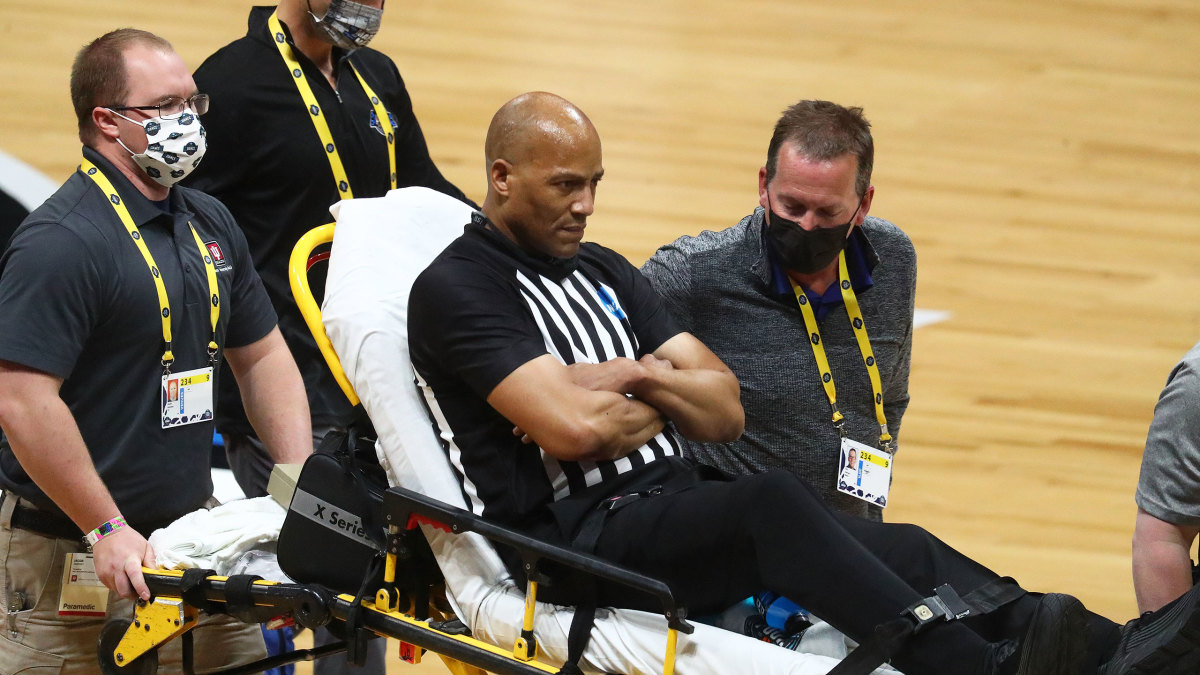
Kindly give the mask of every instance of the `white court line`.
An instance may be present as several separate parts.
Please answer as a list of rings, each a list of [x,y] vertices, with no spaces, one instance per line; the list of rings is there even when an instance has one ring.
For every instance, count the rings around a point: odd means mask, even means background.
[[[0,190],[11,196],[30,212],[42,204],[59,186],[30,165],[0,150]]]
[[[232,501],[246,498],[246,496],[240,488],[230,469],[218,468],[212,468],[211,471],[214,487],[214,492],[213,496],[223,504]]]
[[[917,308],[914,312],[914,329],[933,324],[949,320],[952,316],[951,311],[939,310],[930,310]]]

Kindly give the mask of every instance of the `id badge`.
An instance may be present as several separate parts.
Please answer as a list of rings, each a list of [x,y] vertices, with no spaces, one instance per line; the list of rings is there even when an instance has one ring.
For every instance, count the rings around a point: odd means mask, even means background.
[[[164,429],[211,420],[213,416],[213,367],[203,368],[164,375],[162,379],[161,393],[162,427]]]
[[[58,607],[58,616],[104,617],[106,613],[109,591],[100,581],[95,571],[93,553],[68,553],[65,560]]]
[[[843,437],[841,444],[838,481],[837,485],[838,491],[879,506],[886,507],[891,481],[893,459],[892,454]]]

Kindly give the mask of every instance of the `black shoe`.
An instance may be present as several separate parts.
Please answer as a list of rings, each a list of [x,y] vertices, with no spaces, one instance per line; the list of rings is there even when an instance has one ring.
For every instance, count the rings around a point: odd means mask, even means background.
[[[1000,643],[994,646],[992,660],[999,663],[992,670],[999,675],[1082,675],[1085,666],[1087,651],[1087,613],[1082,604],[1072,596],[1060,594],[1048,594],[1042,596],[1018,648],[1014,649],[1010,644]]]
[[[1200,671],[1200,583],[1187,593],[1158,611],[1148,613],[1127,623],[1121,630],[1121,638],[1114,655],[1099,670],[1099,675],[1194,675]]]

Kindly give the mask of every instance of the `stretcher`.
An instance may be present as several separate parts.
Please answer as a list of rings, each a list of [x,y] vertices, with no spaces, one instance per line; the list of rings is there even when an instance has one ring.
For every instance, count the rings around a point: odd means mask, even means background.
[[[99,644],[101,666],[104,673],[154,673],[158,665],[154,649],[172,639],[183,637],[195,626],[200,611],[227,613],[245,621],[263,623],[285,617],[308,629],[340,623],[349,640],[368,640],[367,633],[399,640],[400,660],[418,664],[425,650],[437,653],[455,675],[482,673],[525,675],[560,672],[558,668],[536,661],[537,643],[532,628],[537,582],[531,582],[522,633],[509,652],[470,636],[462,623],[447,615],[434,604],[419,604],[417,598],[429,599],[431,578],[420,579],[421,585],[396,577],[397,562],[411,558],[427,546],[417,526],[426,525],[450,533],[474,532],[520,550],[533,570],[542,561],[555,561],[640,590],[660,600],[672,635],[693,630],[665,584],[610,564],[602,560],[533,540],[411,491],[396,487],[386,496],[385,516],[390,523],[387,550],[380,557],[386,567],[383,585],[369,594],[336,594],[319,584],[284,583],[211,574],[209,570],[168,571],[144,569],[146,581],[153,595],[150,602],[137,602],[132,618],[113,621],[105,626]],[[354,649],[348,644],[336,644],[273,657],[222,673],[255,673],[270,668]],[[668,637],[664,674],[673,673],[674,637]],[[190,661],[185,641],[185,663]]]
[[[713,627],[688,623],[686,611],[664,583],[592,556],[541,542],[471,514],[414,385],[408,357],[405,315],[411,281],[461,230],[471,211],[463,204],[425,188],[404,188],[381,198],[349,200],[333,207],[339,238],[333,240],[334,224],[319,227],[301,239],[292,255],[292,286],[303,315],[344,392],[353,404],[363,403],[376,432],[378,460],[393,485],[383,495],[381,514],[387,529],[376,552],[357,589],[338,592],[308,580],[286,583],[216,575],[204,570],[144,570],[153,601],[138,604],[131,618],[109,622],[100,638],[99,659],[104,673],[152,673],[155,668],[157,647],[181,638],[187,669],[190,633],[201,611],[226,613],[250,623],[289,621],[304,627],[327,626],[345,642],[283,655],[223,672],[248,673],[345,650],[354,661],[368,640],[380,636],[397,641],[401,662],[419,663],[426,651],[437,655],[455,675],[579,672],[566,663],[573,608],[538,601],[543,565],[560,565],[637,589],[655,601],[659,614],[616,608],[599,609],[579,666],[582,672],[644,674],[720,675],[726,672],[824,674],[837,664],[836,658],[791,651]],[[323,311],[313,297],[306,278],[310,252],[333,241]],[[518,589],[493,547],[496,542],[518,550],[531,582]]]

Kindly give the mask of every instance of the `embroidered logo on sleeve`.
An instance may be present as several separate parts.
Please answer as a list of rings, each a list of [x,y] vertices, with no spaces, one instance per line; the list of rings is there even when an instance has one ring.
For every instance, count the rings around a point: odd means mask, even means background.
[[[224,255],[219,243],[215,241],[208,241],[205,245],[213,261],[215,269],[218,271],[231,270],[232,266],[230,262]]]

